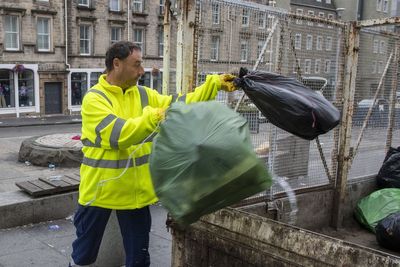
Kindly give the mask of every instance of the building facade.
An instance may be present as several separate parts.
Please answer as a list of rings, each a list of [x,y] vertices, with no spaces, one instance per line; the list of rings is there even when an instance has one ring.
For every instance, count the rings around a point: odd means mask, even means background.
[[[11,1],[5,0],[0,2],[0,117],[42,116],[56,114],[71,114],[79,112],[82,98],[88,89],[93,85],[104,70],[105,65],[104,60],[107,48],[113,43],[120,40],[130,40],[142,47],[146,73],[142,78],[140,83],[162,91],[163,26],[164,1],[125,0],[74,0],[70,1],[56,0],[23,0]]]
[[[120,40],[129,40],[142,46],[145,71],[140,83],[161,91],[162,85],[164,39],[163,28],[164,0],[155,1],[133,0],[2,0],[0,4],[0,117],[11,116],[43,116],[57,114],[75,114],[80,112],[82,98],[88,89],[93,85],[104,70],[104,58],[107,48],[113,43]],[[197,56],[199,77],[196,81],[202,82],[207,73],[225,71],[233,67],[244,66],[250,69],[260,61],[259,69],[271,71],[276,70],[277,54],[276,46],[280,49],[294,49],[296,56],[286,57],[290,69],[286,74],[296,76],[297,68],[301,68],[303,77],[317,77],[326,80],[330,98],[335,86],[338,61],[338,29],[306,20],[289,20],[294,47],[280,47],[278,31],[272,34],[275,22],[283,23],[287,18],[284,13],[291,12],[312,17],[347,20],[376,18],[389,16],[394,11],[390,0],[375,0],[371,1],[351,0],[286,0],[282,1],[260,0],[247,1],[231,0],[203,0],[197,2],[199,9]],[[361,62],[367,77],[373,74],[379,77],[386,57],[388,42],[385,38],[369,34],[362,42],[363,49],[370,50],[374,57],[368,62]],[[172,14],[171,48],[175,48],[177,31],[176,16]],[[177,49],[171,49],[171,68],[173,72]],[[260,55],[267,40],[269,41],[262,56]],[[174,75],[170,74],[172,82]]]

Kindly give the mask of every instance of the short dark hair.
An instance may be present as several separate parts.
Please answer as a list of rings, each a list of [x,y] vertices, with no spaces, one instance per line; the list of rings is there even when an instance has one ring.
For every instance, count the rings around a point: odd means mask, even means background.
[[[128,41],[119,41],[110,46],[106,53],[105,59],[106,71],[108,72],[112,70],[113,70],[113,58],[117,58],[122,60],[126,58],[134,51],[141,51],[141,50],[140,46]]]

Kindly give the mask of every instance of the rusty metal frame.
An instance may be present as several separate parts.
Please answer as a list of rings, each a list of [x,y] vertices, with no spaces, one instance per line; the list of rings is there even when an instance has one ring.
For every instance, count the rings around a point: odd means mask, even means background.
[[[343,96],[342,122],[339,131],[339,138],[338,165],[336,181],[336,186],[334,192],[332,226],[336,228],[341,228],[343,221],[343,211],[346,195],[346,190],[348,175],[350,167],[351,153],[350,146],[351,142],[352,122],[356,81],[360,39],[360,30],[355,22],[348,23],[346,30],[345,70]]]

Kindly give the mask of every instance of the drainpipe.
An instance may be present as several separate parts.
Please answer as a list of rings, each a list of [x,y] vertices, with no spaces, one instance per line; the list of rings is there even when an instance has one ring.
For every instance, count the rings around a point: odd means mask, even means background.
[[[128,22],[127,31],[127,40],[130,41],[130,0],[127,0],[127,24]]]
[[[70,65],[68,62],[68,19],[67,2],[69,1],[65,0],[64,1],[64,20],[65,26],[64,24],[65,30],[65,59],[66,71],[69,71],[70,69]],[[67,94],[69,95],[69,91],[68,78],[66,86],[67,90]],[[72,110],[70,108],[69,112],[71,116],[72,113]],[[67,105],[67,109],[69,105],[69,103],[68,102]]]
[[[65,26],[65,60],[66,70],[70,70],[70,64],[68,62],[68,23],[67,25],[68,21],[67,2],[69,1],[65,0],[64,2],[65,8],[65,22],[64,20]]]

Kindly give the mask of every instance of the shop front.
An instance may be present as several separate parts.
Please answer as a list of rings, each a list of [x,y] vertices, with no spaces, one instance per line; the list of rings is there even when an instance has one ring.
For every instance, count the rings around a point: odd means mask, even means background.
[[[14,114],[18,117],[25,113],[40,113],[39,88],[38,64],[0,64],[0,116],[4,114]]]

